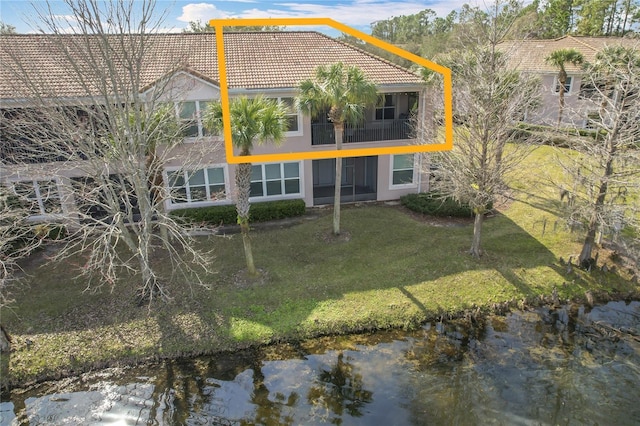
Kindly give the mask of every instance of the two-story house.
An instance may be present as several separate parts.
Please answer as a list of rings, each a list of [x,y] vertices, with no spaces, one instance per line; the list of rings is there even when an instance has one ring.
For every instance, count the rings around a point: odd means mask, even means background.
[[[257,146],[253,153],[306,152],[334,149],[332,124],[323,117],[312,118],[295,109],[294,102],[299,82],[313,77],[316,67],[337,62],[358,66],[378,87],[379,103],[367,112],[364,122],[344,129],[344,149],[411,144],[411,114],[421,114],[424,90],[421,79],[415,74],[376,56],[317,32],[281,32],[227,33],[224,37],[229,97],[262,95],[282,101],[290,107],[289,127],[285,142],[277,147],[271,145]],[[235,166],[226,162],[221,136],[209,135],[203,126],[202,115],[209,103],[220,99],[219,72],[214,33],[149,34],[154,43],[143,78],[144,87],[141,94],[150,93],[162,82],[171,81],[166,101],[174,103],[177,117],[187,125],[184,140],[164,166],[163,179],[172,196],[165,201],[167,210],[233,203]],[[428,181],[422,175],[417,154],[345,157],[342,176],[342,201],[394,200],[407,193],[427,190]],[[283,199],[300,198],[309,206],[332,203],[335,180],[335,159],[325,159],[254,164],[251,185],[252,202]],[[61,159],[41,160],[32,164],[17,164],[4,158],[0,171],[0,182],[24,193],[26,189],[33,202],[33,215],[41,219],[54,215],[64,216],[73,212],[73,179],[81,178],[81,167],[71,167],[61,172],[47,164]],[[85,96],[81,89],[65,79],[65,70],[47,45],[48,35],[2,35],[0,41],[19,54],[23,63],[31,63],[39,70],[35,75],[60,98],[66,98],[72,105],[74,97]],[[0,63],[0,108],[5,119],[30,101],[15,92],[19,82],[8,68]],[[180,58],[181,67],[167,76],[162,65],[171,58]],[[193,146],[211,148],[197,150],[199,158],[193,162]]]
[[[559,69],[546,62],[546,58],[554,51],[562,49],[574,49],[582,54],[585,63],[594,62],[597,53],[607,46],[617,46],[632,47],[640,49],[640,40],[630,38],[565,36],[557,39],[541,40],[509,41],[500,44],[500,49],[508,55],[510,65],[521,71],[536,74],[541,78],[542,98],[540,107],[534,111],[527,111],[524,121],[537,124],[556,125],[559,111],[559,86],[558,75]],[[565,105],[562,121],[564,125],[585,128],[589,127],[590,117],[597,116],[600,103],[596,94],[596,89],[591,83],[589,76],[585,75],[582,66],[569,63],[565,65],[568,76],[565,83],[564,94]]]

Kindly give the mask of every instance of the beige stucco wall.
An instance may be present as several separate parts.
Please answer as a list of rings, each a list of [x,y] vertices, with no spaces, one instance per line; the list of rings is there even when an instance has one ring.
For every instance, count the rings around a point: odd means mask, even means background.
[[[565,107],[563,111],[563,117],[562,121],[563,125],[583,128],[586,124],[586,119],[589,112],[597,111],[599,106],[592,101],[584,99],[580,99],[579,95],[580,89],[583,79],[580,75],[570,75],[573,79],[570,92],[565,93]],[[526,121],[539,124],[556,125],[559,111],[559,95],[554,90],[556,83],[557,74],[545,74],[541,76],[542,93],[541,96],[541,107],[536,111],[529,111],[526,117]]]
[[[182,169],[199,169],[213,166],[224,168],[227,198],[222,200],[172,205],[169,200],[165,202],[165,207],[171,209],[233,203],[236,165],[226,163],[225,147],[221,136],[209,137],[187,138],[181,143],[169,150],[159,148],[159,157],[165,160],[165,184],[167,180],[167,171]],[[65,215],[72,215],[75,210],[69,177],[88,176],[99,172],[87,162],[69,163],[34,164],[23,166],[3,166],[0,170],[0,182],[8,183],[20,180],[56,179]],[[159,92],[153,92],[154,88],[146,92],[147,99],[154,99],[159,102],[200,101],[218,100],[221,94],[215,85],[187,73],[181,71]],[[301,129],[296,132],[290,132],[280,147],[271,144],[255,145],[253,154],[263,154],[293,152],[313,152],[326,151],[335,149],[334,145],[311,145],[311,118],[300,114]],[[378,200],[394,200],[408,193],[428,190],[428,177],[417,172],[420,164],[416,164],[415,184],[399,187],[391,187],[391,155],[380,155],[378,161],[378,171],[377,194]],[[263,198],[272,200],[286,198],[303,198],[307,206],[313,206],[313,169],[311,160],[300,160],[301,195]],[[412,142],[407,140],[387,141],[344,144],[343,150],[406,145]],[[408,97],[399,92],[396,108],[396,116],[407,107]],[[295,97],[295,91],[268,91],[267,97]],[[117,165],[104,165],[110,173],[117,173]],[[374,118],[375,111],[369,111],[370,120]]]

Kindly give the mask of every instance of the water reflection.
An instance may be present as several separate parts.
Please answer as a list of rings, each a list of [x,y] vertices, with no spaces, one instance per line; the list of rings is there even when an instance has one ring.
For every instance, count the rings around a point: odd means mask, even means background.
[[[640,340],[640,302],[614,302],[591,310],[576,306],[513,313],[505,317],[491,317],[479,327],[469,329],[459,324],[431,324],[414,333],[395,332],[321,339],[295,345],[286,345],[222,356],[167,362],[160,366],[141,369],[111,370],[12,392],[10,400],[0,403],[0,424],[118,424],[255,425],[337,424],[341,425],[504,424],[514,425],[565,424],[640,424]]]

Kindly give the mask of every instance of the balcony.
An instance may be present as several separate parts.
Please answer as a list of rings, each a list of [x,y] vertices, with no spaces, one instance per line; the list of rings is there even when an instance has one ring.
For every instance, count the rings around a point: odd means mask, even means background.
[[[343,143],[372,142],[381,141],[411,139],[411,124],[409,119],[396,119],[394,120],[385,120],[381,121],[367,122],[359,126],[345,126],[343,137]],[[312,125],[312,145],[324,145],[335,144],[334,128],[332,123],[316,123]]]

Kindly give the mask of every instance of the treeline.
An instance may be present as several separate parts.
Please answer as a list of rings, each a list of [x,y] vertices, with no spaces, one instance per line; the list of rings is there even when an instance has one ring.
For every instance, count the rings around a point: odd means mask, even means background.
[[[539,30],[531,35],[538,38],[555,38],[570,34],[582,36],[624,36],[635,28],[640,20],[640,2],[636,0],[550,0],[542,3],[536,0],[532,5],[535,9],[535,21]]]
[[[638,33],[640,22],[640,0],[535,0],[526,6],[516,0],[503,4],[501,14],[515,17],[509,34],[510,38],[523,38],[552,39],[567,35],[592,36],[627,36],[631,33]],[[398,16],[378,21],[371,23],[371,34],[380,39],[402,47],[406,50],[426,58],[431,58],[451,47],[451,41],[481,13],[478,8],[465,4],[458,12],[452,11],[445,17],[439,17],[434,10],[426,9],[416,14]],[[342,39],[405,66],[410,65],[408,61],[391,57],[384,51],[373,46],[365,45],[352,37],[343,34]]]

